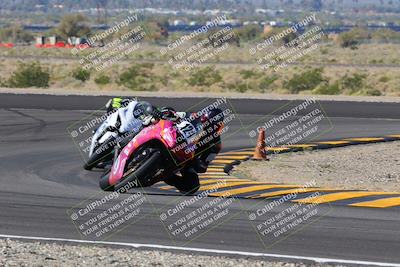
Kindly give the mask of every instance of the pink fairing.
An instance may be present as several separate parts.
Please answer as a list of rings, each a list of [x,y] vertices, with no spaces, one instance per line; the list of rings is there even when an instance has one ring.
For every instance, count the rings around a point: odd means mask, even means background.
[[[115,185],[120,181],[123,176],[126,163],[130,157],[135,151],[139,147],[147,142],[151,140],[160,140],[169,151],[176,146],[177,134],[176,129],[173,122],[164,120],[160,120],[157,124],[144,128],[141,132],[132,139],[129,143],[120,153],[117,159],[114,163],[111,170],[109,180],[110,185]]]

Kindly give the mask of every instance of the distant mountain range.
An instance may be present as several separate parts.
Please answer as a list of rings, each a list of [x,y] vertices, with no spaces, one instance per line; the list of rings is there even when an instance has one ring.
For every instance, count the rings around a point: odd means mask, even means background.
[[[351,7],[360,7],[358,8],[370,7],[383,8],[381,7],[400,9],[400,0],[83,0],[16,0],[0,0],[0,10],[17,11],[33,11],[38,10],[45,11],[64,11],[68,12],[78,10],[100,7],[106,7],[111,9],[116,8],[143,8],[147,7],[156,8],[165,8],[177,10],[184,9],[231,9],[267,8],[276,9],[276,8],[287,9],[297,7],[303,7],[315,8],[322,4],[322,8],[332,8],[345,9]]]

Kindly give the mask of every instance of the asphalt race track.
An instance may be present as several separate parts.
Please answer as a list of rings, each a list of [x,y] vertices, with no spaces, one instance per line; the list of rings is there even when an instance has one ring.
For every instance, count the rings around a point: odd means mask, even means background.
[[[4,94],[0,97],[0,235],[12,235],[80,239],[84,239],[70,217],[70,209],[75,206],[84,207],[82,203],[89,199],[100,199],[107,195],[98,188],[99,171],[89,172],[83,170],[81,155],[75,146],[67,129],[71,125],[101,107],[106,101],[107,97],[78,96],[22,95]],[[164,195],[163,191],[151,188],[146,190],[145,201],[141,206],[139,218],[120,231],[107,237],[107,241],[128,242],[238,251],[254,252],[347,260],[379,262],[400,264],[400,208],[380,209],[354,208],[350,207],[323,205],[319,207],[320,217],[297,232],[275,240],[262,239],[255,229],[253,223],[249,219],[249,214],[256,212],[258,200],[236,199],[230,207],[232,217],[204,232],[196,238],[173,238],[159,216],[182,200],[182,196]],[[400,104],[382,103],[323,101],[319,103],[330,120],[325,122],[330,129],[314,140],[331,140],[354,137],[369,137],[400,133]],[[230,124],[232,135],[224,141],[224,151],[252,146],[254,142],[248,133],[255,121],[273,117],[279,113],[279,108],[291,101],[253,100],[242,100],[234,99],[230,101],[239,119]],[[151,102],[160,106],[172,106],[180,110],[189,110],[202,101],[194,98],[181,99],[161,98],[146,98]],[[211,199],[204,197],[188,208],[187,212],[195,210]],[[131,194],[126,194],[120,198],[128,198]],[[286,203],[278,208],[285,209]],[[113,205],[113,199],[108,204]]]

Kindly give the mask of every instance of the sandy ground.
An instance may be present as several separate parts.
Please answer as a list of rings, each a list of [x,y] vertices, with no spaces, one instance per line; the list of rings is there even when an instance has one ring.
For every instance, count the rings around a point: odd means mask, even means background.
[[[334,95],[323,95],[279,94],[262,94],[240,93],[223,93],[201,92],[191,92],[167,91],[147,92],[124,90],[81,90],[71,89],[72,90],[61,89],[19,88],[0,88],[0,93],[27,94],[37,94],[60,95],[78,95],[109,96],[125,96],[148,97],[171,97],[175,98],[184,97],[207,97],[211,98],[226,97],[234,99],[255,99],[278,100],[305,100],[310,98],[314,98],[317,100],[340,101],[373,102],[387,102],[400,103],[400,97],[390,96],[356,96]]]
[[[66,267],[73,266],[168,266],[180,267],[185,266],[194,266],[198,267],[207,266],[232,266],[236,267],[259,266],[296,267],[310,266],[314,267],[325,266],[338,266],[340,265],[291,263],[279,262],[269,262],[258,259],[240,258],[233,258],[218,256],[208,256],[187,254],[171,253],[173,252],[115,248],[97,246],[77,245],[70,245],[54,243],[28,242],[24,242],[6,239],[0,239],[0,266],[8,267],[15,266],[27,266],[31,267],[48,266]]]
[[[393,142],[364,145],[358,145],[339,148],[301,152],[296,152],[270,156],[270,161],[266,162],[248,161],[243,163],[235,168],[234,175],[250,178],[254,180],[273,183],[296,184],[304,185],[314,180],[317,186],[323,187],[343,189],[348,189],[395,192],[400,192],[400,142]]]

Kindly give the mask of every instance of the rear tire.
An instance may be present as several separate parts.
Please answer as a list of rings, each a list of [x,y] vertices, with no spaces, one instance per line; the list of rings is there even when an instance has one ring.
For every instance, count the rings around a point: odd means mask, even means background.
[[[199,190],[200,186],[199,178],[197,173],[193,170],[184,170],[181,172],[182,176],[176,175],[172,175],[163,181],[169,185],[176,187],[182,194],[187,195],[193,194]]]

